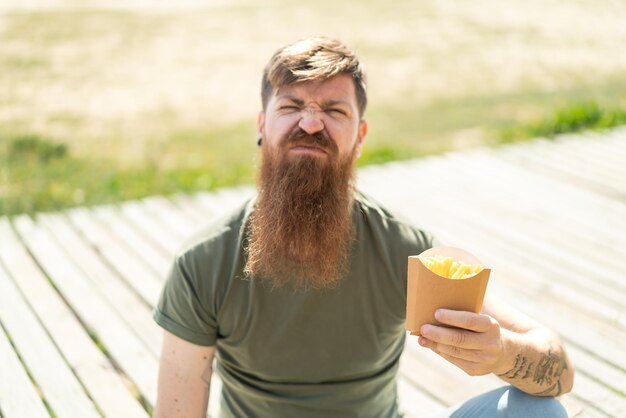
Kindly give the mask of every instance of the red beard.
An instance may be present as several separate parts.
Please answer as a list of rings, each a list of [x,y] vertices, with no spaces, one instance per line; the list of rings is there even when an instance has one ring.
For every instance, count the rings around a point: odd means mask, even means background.
[[[250,218],[247,233],[248,245],[245,272],[251,278],[269,281],[278,288],[289,282],[297,289],[318,288],[327,288],[335,286],[347,269],[350,246],[354,238],[355,232],[351,216],[354,190],[354,163],[356,155],[356,145],[349,155],[340,159],[336,143],[321,134],[310,136],[299,129],[291,135],[283,139],[275,150],[263,146],[262,159],[258,178],[259,193],[254,210]],[[321,147],[328,153],[324,156],[310,155],[288,155],[288,148],[294,144]]]

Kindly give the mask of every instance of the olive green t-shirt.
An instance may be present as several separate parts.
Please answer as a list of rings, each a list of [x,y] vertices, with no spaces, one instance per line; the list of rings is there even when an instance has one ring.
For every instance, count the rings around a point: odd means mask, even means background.
[[[216,347],[217,358],[216,369],[223,382],[221,398],[221,417],[253,418],[278,417],[370,417],[374,418],[399,417],[396,395],[396,376],[405,338],[407,257],[432,247],[434,238],[428,233],[395,216],[365,195],[357,191],[352,215],[356,228],[356,239],[351,246],[349,271],[334,289],[295,291],[292,287],[273,288],[267,283],[244,277],[245,251],[245,226],[253,207],[253,199],[231,214],[213,223],[195,236],[176,257],[154,315],[156,322],[170,332],[192,343]]]

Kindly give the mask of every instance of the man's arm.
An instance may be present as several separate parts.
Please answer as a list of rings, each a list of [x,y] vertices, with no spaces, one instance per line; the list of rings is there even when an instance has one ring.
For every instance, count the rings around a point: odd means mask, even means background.
[[[160,361],[158,383],[157,401],[154,412],[153,418],[205,418],[207,410],[214,353],[215,348],[213,347],[195,345],[176,336],[165,330]]]
[[[559,337],[554,332],[532,320],[522,313],[492,299],[487,298],[481,314],[443,309],[438,310],[436,317],[439,322],[458,328],[447,328],[430,325],[424,325],[421,329],[420,345],[431,349],[472,376],[492,373],[526,393],[539,396],[557,396],[569,392],[573,386],[574,368]]]

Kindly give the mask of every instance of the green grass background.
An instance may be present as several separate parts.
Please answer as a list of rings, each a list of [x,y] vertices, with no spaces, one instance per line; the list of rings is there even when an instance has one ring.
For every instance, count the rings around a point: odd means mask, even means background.
[[[285,1],[216,3],[193,9],[131,9],[73,6],[47,10],[7,8],[0,13],[0,214],[57,210],[76,205],[109,203],[154,194],[188,192],[253,182],[257,163],[256,116],[259,105],[258,88],[262,66],[278,46],[304,36],[322,34],[340,38],[356,49],[368,68],[370,105],[366,113],[370,128],[360,166],[487,145],[491,146],[584,129],[599,129],[626,123],[626,64],[622,58],[626,35],[621,29],[625,10],[586,2],[499,2],[482,0],[470,4],[455,2],[324,1],[300,5]]]

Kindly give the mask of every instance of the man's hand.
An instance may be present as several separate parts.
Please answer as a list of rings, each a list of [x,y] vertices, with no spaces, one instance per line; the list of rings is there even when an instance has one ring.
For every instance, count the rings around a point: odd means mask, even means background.
[[[470,312],[445,309],[438,309],[435,313],[435,317],[439,322],[456,328],[449,328],[427,324],[420,327],[421,335],[418,340],[420,345],[429,348],[470,375],[482,375],[501,372],[505,347],[505,341],[504,334],[508,331],[501,328],[497,320],[487,314],[478,314]]]
[[[558,396],[573,389],[574,368],[558,335],[520,312],[488,296],[485,300],[481,314],[445,309],[438,309],[434,316],[438,321],[453,328],[449,328],[427,324],[422,326],[419,341],[420,345],[429,348],[470,375],[481,375],[492,373],[521,390],[527,393],[539,396]]]

